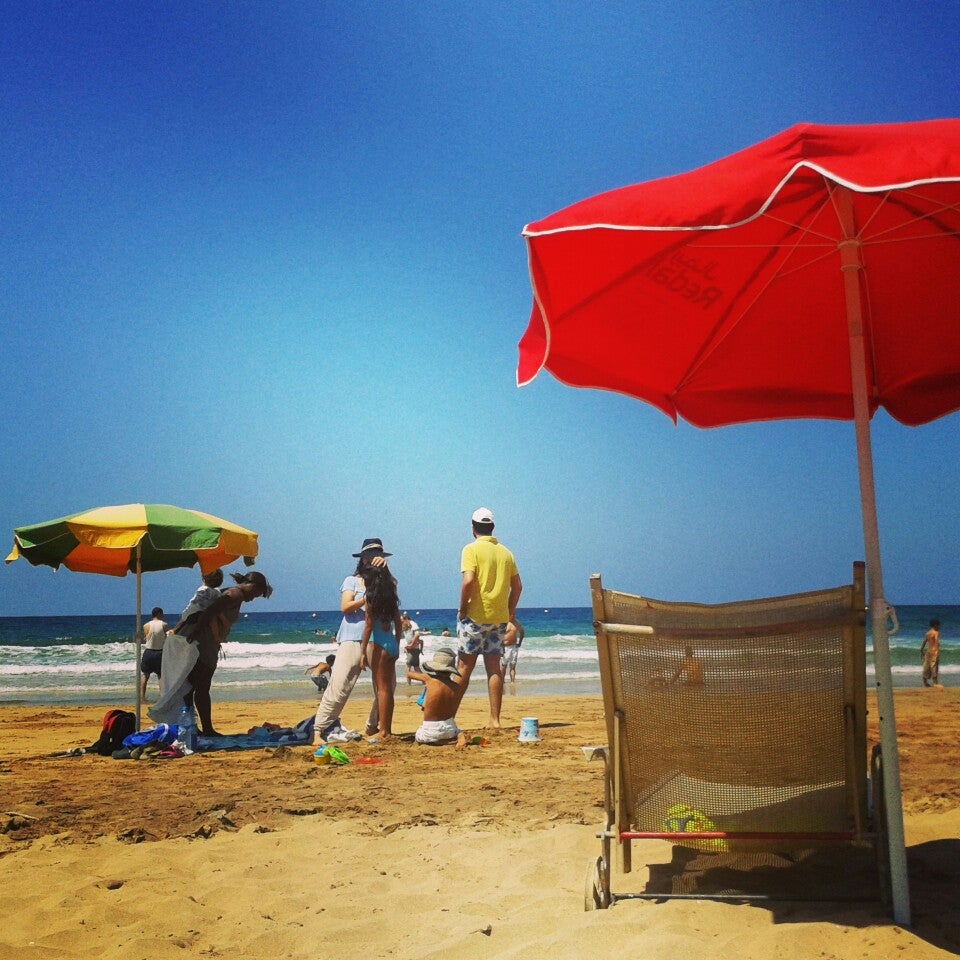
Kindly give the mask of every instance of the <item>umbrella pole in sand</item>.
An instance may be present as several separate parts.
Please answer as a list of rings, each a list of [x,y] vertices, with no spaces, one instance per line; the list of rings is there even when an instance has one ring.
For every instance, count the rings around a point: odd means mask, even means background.
[[[870,614],[878,702],[879,718],[894,920],[903,926],[910,926],[911,921],[900,776],[887,623],[888,605],[884,597],[880,555],[867,386],[860,278],[863,268],[853,215],[852,201],[848,189],[840,186],[837,190],[838,211],[846,239],[840,243],[850,346],[852,385]]]
[[[141,707],[141,653],[142,631],[141,582],[141,547],[139,542],[136,547],[136,675],[135,679],[136,695],[136,730],[140,731]]]

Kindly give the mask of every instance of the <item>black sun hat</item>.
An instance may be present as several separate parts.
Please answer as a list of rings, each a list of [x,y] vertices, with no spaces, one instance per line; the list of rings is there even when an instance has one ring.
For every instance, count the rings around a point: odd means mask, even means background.
[[[378,538],[372,538],[370,539],[365,539],[359,552],[352,554],[353,557],[358,558],[365,556],[374,556],[389,557],[393,555],[384,551],[382,541]]]

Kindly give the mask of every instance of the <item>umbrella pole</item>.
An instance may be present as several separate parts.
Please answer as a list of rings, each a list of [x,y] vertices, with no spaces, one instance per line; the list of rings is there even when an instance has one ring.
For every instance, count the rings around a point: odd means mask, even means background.
[[[135,679],[136,693],[136,730],[140,731],[141,709],[141,653],[142,631],[141,582],[141,545],[137,542],[136,551],[136,675]]]
[[[844,282],[850,347],[852,386],[870,615],[877,693],[889,851],[893,915],[895,922],[910,927],[911,919],[903,817],[901,785],[888,632],[888,605],[884,597],[880,554],[867,386],[860,278],[862,267],[859,242],[856,237],[851,198],[847,188],[838,187],[838,210],[846,239],[839,244]]]

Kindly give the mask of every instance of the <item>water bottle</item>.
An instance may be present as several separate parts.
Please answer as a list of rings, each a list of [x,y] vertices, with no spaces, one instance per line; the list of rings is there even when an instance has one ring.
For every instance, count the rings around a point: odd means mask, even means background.
[[[178,726],[177,744],[186,755],[195,752],[197,744],[197,729],[193,711],[185,705],[181,711]]]

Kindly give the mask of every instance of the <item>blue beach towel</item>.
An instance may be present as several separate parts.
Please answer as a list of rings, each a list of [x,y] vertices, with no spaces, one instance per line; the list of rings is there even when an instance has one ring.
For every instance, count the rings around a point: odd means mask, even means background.
[[[300,746],[312,744],[315,717],[311,715],[293,727],[271,730],[264,727],[258,727],[245,734],[210,737],[199,736],[197,744],[197,752],[207,752],[219,750],[245,750],[284,745],[291,746]]]

